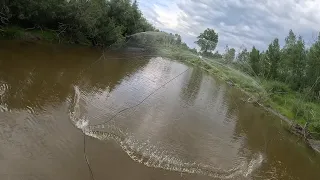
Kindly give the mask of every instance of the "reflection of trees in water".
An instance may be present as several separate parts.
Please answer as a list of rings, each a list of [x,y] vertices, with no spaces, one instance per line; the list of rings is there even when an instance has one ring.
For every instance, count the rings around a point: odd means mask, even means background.
[[[193,68],[190,76],[190,73],[183,77],[187,78],[185,79],[182,88],[181,95],[180,95],[183,101],[185,101],[185,104],[189,105],[193,105],[199,93],[199,89],[200,90],[203,77],[203,72],[198,68]]]
[[[8,88],[3,92],[0,103],[7,105],[9,109],[23,109],[27,107],[36,108],[40,108],[46,105],[65,101],[68,96],[73,93],[73,86],[76,85],[86,92],[90,92],[94,89],[103,90],[109,88],[110,92],[125,76],[128,76],[136,71],[142,66],[146,65],[147,61],[140,57],[128,59],[121,59],[129,55],[119,55],[109,53],[106,58],[99,61],[96,61],[101,55],[99,51],[87,48],[85,49],[81,48],[63,49],[62,50],[50,47],[45,48],[35,45],[31,49],[29,46],[28,51],[24,50],[24,46],[18,46],[13,49],[0,49],[1,56],[0,77],[1,84],[6,84]],[[59,53],[53,53],[53,51]]]

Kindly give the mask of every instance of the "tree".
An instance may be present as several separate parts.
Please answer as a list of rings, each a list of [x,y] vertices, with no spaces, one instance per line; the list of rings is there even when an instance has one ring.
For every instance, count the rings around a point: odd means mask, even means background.
[[[291,62],[292,76],[290,83],[291,81],[291,86],[294,90],[298,90],[299,89],[305,85],[306,64],[306,59],[307,59],[306,55],[305,44],[301,36],[299,36],[298,40],[295,47],[294,52],[295,55],[294,60],[293,58]]]
[[[252,73],[251,67],[249,65],[249,56],[250,54],[245,47],[242,47],[242,49],[238,54],[236,59],[236,63],[235,65],[241,69],[241,70],[245,72],[249,72]]]
[[[313,87],[311,90],[319,99],[320,95],[320,60],[320,32],[315,43],[311,46],[307,55],[307,63],[308,61],[307,68],[307,77],[306,79],[309,86],[309,87]]]
[[[267,55],[268,60],[270,60],[269,78],[274,79],[278,78],[279,68],[279,64],[281,59],[280,56],[280,49],[279,40],[276,38],[269,46],[268,48]]]
[[[261,70],[260,74],[263,76],[261,77],[268,78],[270,73],[270,68],[271,62],[269,58],[268,57],[268,50],[265,52],[261,52],[260,55],[260,62]]]
[[[212,57],[218,59],[220,59],[224,57],[218,52],[220,51],[216,51],[213,55]]]
[[[251,51],[249,56],[249,60],[253,75],[259,75],[260,71],[260,54],[259,50],[257,50],[253,45],[252,51]]]
[[[198,53],[196,48],[192,48],[194,49],[190,49],[191,52],[195,54],[197,54]]]
[[[176,44],[179,45],[182,43],[182,40],[180,35],[179,34],[175,34],[174,36],[176,41]]]
[[[0,3],[0,28],[1,26],[1,25],[5,25],[9,23],[9,19],[11,15],[9,8],[7,7],[7,3],[6,1],[8,0],[2,0]]]
[[[231,63],[235,58],[235,49],[233,48],[230,49],[228,46],[229,45],[226,45],[224,58],[226,62],[227,63]]]
[[[288,35],[285,39],[285,44],[282,50],[281,54],[281,58],[282,60],[280,66],[282,67],[280,67],[282,71],[281,70],[280,78],[282,81],[287,82],[292,75],[292,62],[296,57],[297,59],[297,54],[295,53],[296,43],[296,36],[292,30],[290,30]]]
[[[240,63],[247,63],[247,62],[249,58],[249,53],[245,47],[241,52],[238,53],[237,58],[237,62]]]
[[[213,29],[209,29],[209,28],[207,29],[197,37],[199,39],[194,43],[198,44],[201,49],[201,51],[205,53],[209,52],[214,51],[217,45],[218,41],[218,35]]]
[[[301,88],[303,86],[305,73],[306,59],[305,44],[301,36],[298,37],[298,41],[292,30],[290,30],[288,35],[285,39],[285,44],[283,50],[282,48],[281,63],[281,69],[282,71],[280,76],[282,81],[286,82],[290,85],[292,89],[297,90]]]

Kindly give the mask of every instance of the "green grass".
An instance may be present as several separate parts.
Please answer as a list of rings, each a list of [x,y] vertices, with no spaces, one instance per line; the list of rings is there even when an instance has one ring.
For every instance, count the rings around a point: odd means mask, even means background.
[[[91,45],[90,41],[84,37],[80,37],[80,36],[75,39],[75,37],[66,37],[62,36],[58,37],[58,35],[55,31],[51,30],[43,29],[44,30],[38,29],[25,29],[15,26],[10,26],[6,27],[0,28],[0,39],[7,40],[15,40],[36,41],[42,41],[51,43],[55,43],[72,44],[76,42],[78,43],[76,44],[87,45]]]
[[[5,27],[1,29],[0,34],[1,39],[7,39],[12,40],[10,39],[27,40],[39,40],[51,42],[58,42],[58,38],[55,32],[47,30],[37,30],[30,29],[32,30],[26,30],[19,27],[13,26],[9,26],[11,27]]]
[[[0,32],[0,35],[1,39],[19,39],[23,36],[23,32],[21,28],[17,27],[4,27],[6,28],[2,28]]]

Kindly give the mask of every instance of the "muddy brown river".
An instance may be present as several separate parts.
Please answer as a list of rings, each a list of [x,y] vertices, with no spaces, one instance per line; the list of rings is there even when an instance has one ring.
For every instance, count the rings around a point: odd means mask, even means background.
[[[285,130],[280,119],[251,104],[245,103],[240,99],[245,97],[241,92],[197,68],[191,67],[165,58],[149,56],[137,51],[129,50],[118,52],[105,52],[104,57],[99,50],[86,47],[76,47],[60,45],[51,45],[9,41],[0,41],[0,180],[159,180],[184,180],[241,179],[264,180],[270,179],[281,180],[320,180],[320,156],[309,148],[300,140]]]

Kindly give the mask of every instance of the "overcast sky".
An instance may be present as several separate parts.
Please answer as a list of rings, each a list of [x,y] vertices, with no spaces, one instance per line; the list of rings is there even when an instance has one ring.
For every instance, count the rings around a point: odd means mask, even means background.
[[[306,44],[310,44],[317,35],[320,28],[320,0],[139,0],[139,5],[145,17],[158,28],[165,31],[180,34],[185,42],[191,47],[195,47],[194,42],[197,36],[207,28],[213,28],[219,35],[218,50],[223,51],[225,46],[228,45],[237,49],[243,45],[250,48],[254,45],[260,49],[265,49],[274,38],[278,37],[282,43],[285,37],[288,33],[289,29],[293,29],[296,34],[302,35],[306,42]]]

